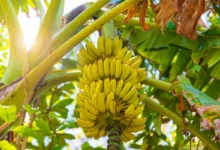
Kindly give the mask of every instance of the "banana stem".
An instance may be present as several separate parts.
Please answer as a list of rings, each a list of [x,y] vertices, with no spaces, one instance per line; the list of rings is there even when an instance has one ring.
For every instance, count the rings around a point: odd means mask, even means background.
[[[219,148],[219,146],[215,143],[210,140],[209,137],[207,137],[202,133],[191,125],[192,124],[187,124],[183,122],[183,119],[178,116],[174,113],[168,109],[153,101],[149,99],[147,99],[144,101],[146,105],[147,105],[151,108],[162,114],[167,116],[177,123],[178,125],[182,126],[189,131],[194,135],[198,137],[203,143],[211,149],[214,150],[218,150]]]
[[[110,129],[108,136],[109,140],[108,138],[108,143],[107,150],[121,150],[120,143],[121,145],[120,134],[120,130],[118,125],[114,125],[116,126],[112,126]]]
[[[162,90],[170,92],[172,91],[172,83],[171,83],[164,81],[151,78],[146,78],[143,82],[144,84],[155,87]]]

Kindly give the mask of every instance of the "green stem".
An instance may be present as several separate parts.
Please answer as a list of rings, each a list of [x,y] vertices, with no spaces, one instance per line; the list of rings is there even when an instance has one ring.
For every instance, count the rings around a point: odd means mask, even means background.
[[[67,24],[67,26],[62,29],[58,34],[53,37],[53,48],[51,49],[55,50],[56,49],[61,45],[67,40],[74,35],[76,30],[87,20],[95,13],[99,10],[106,4],[111,0],[99,0],[88,8],[78,16],[72,21],[71,22]]]
[[[172,84],[168,82],[164,81],[151,78],[145,78],[147,79],[143,81],[144,84],[155,87],[162,90],[170,92],[172,89]]]
[[[211,149],[214,150],[218,150],[219,148],[219,146],[213,142],[207,137],[204,136],[201,132],[202,131],[199,131],[191,125],[190,124],[186,124],[182,121],[184,120],[178,116],[174,113],[168,109],[149,99],[148,99],[144,101],[146,105],[147,105],[151,108],[164,115],[168,116],[170,118],[179,125],[182,126],[188,130],[194,135],[198,137],[201,141]]]
[[[54,71],[50,73],[48,73],[46,77],[44,79],[42,83],[36,93],[33,99],[34,100],[36,99],[41,95],[53,87],[65,82],[72,81],[78,81],[78,77],[81,76],[81,72],[78,70],[73,69],[73,70],[58,71]]]
[[[7,85],[16,80],[25,74],[27,65],[27,53],[24,40],[23,35],[17,16],[12,4],[11,0],[0,0],[0,6],[2,9],[3,14],[4,12],[4,19],[5,19],[9,34],[10,42],[10,57],[8,65],[6,70],[1,81],[2,82],[6,85]]]
[[[117,124],[116,125],[110,128],[108,136],[108,143],[107,150],[121,150],[120,145],[121,142],[120,137],[120,130]]]

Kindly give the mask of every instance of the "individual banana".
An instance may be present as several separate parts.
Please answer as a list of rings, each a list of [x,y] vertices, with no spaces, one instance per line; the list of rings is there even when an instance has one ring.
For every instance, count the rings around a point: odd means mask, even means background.
[[[96,64],[92,64],[92,68],[91,66],[92,70],[92,74],[91,75],[94,80],[98,80],[100,78],[98,72],[98,66]]]
[[[109,78],[108,78],[104,80],[104,91],[105,95],[108,95],[109,94],[111,90],[110,85],[111,87],[111,83]]]
[[[105,47],[105,52],[106,56],[111,56],[112,52],[112,41],[109,36],[106,40]]]
[[[122,135],[127,139],[132,140],[136,138],[133,134],[126,130],[126,129],[125,127],[122,131],[121,135]]]
[[[132,56],[132,51],[130,50],[131,51],[127,51],[127,52],[123,58],[123,62],[127,62]]]
[[[117,105],[115,100],[113,98],[110,102],[110,111],[113,115],[116,114],[116,105]]]
[[[107,57],[104,61],[104,71],[105,77],[109,77],[110,73],[110,66],[109,59]]]
[[[141,131],[146,128],[144,127],[146,126],[144,123],[143,125],[137,126],[133,126],[127,127],[127,131],[132,132],[136,132]]]
[[[122,89],[119,95],[119,98],[123,98],[130,89],[132,85],[129,81],[128,83],[125,84]],[[122,81],[123,81],[123,80],[122,79]]]
[[[103,56],[105,53],[105,41],[104,36],[100,36],[98,40],[98,49]]]
[[[139,59],[132,64],[131,63],[131,67],[135,69],[139,68],[140,65],[142,61],[142,60],[139,56]]]
[[[106,111],[106,107],[105,98],[105,94],[103,93],[99,93],[98,96],[98,104],[100,112],[103,113]]]
[[[136,86],[133,86],[130,91],[128,91],[122,99],[124,101],[128,101],[137,91]],[[128,83],[129,83],[129,82],[128,81]]]
[[[116,57],[118,59],[123,60],[124,57],[127,51],[127,47],[124,47],[123,49],[119,51]]]
[[[115,94],[116,93],[116,89],[117,83],[115,79],[112,79],[110,85],[111,83],[111,91]]]
[[[90,85],[90,93],[92,94],[96,93],[96,82],[94,80]]]
[[[125,64],[123,64],[122,66],[122,70],[124,71],[122,71],[120,79],[126,80],[125,79],[131,74],[131,70],[129,65]]]
[[[86,120],[78,119],[77,120],[77,124],[82,127],[93,127],[95,124],[95,122]]]
[[[120,80],[117,85],[115,95],[118,96],[119,96],[120,93],[124,84],[124,81],[122,80]]]
[[[104,64],[102,60],[100,60],[102,59],[98,60],[97,64],[98,68],[98,73],[100,78],[103,78],[105,74],[104,73]]]
[[[103,92],[103,86],[104,88],[103,81],[102,80],[98,80],[100,81],[96,82],[95,93],[99,93]]]
[[[113,77],[114,77],[116,68],[116,60],[114,59],[113,58],[110,62],[110,76]]]
[[[113,56],[116,56],[118,53],[122,48],[122,44],[123,44],[121,40],[120,41],[117,35],[114,39],[113,43],[113,47],[114,53],[113,51]]]
[[[142,125],[146,122],[146,118],[136,118],[132,119],[129,125],[130,126],[138,126]]]
[[[113,99],[114,101],[114,93],[112,92],[108,94],[106,102],[106,109],[107,111],[110,110],[110,104]]]
[[[134,64],[136,61],[140,59],[140,57],[139,56],[135,56],[131,58],[130,58],[127,63],[130,65]]]
[[[115,77],[117,79],[119,79],[121,75],[122,69],[122,64],[120,59],[117,59],[116,62]]]
[[[88,85],[85,85],[84,89],[83,89],[85,94],[88,98],[92,98],[92,94],[91,93]]]

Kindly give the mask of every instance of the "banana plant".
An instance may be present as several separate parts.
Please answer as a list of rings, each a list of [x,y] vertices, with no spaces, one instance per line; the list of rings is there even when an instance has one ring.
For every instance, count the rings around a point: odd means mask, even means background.
[[[64,129],[81,127],[88,138],[94,137],[96,139],[108,135],[108,144],[107,149],[124,149],[123,142],[133,141],[129,147],[141,149],[147,149],[155,146],[160,149],[159,140],[165,140],[166,135],[161,132],[161,125],[167,120],[173,120],[177,127],[176,134],[180,134],[175,141],[175,145],[169,143],[169,148],[180,148],[188,145],[195,136],[202,142],[203,146],[215,150],[219,149],[219,137],[220,133],[219,120],[220,105],[206,89],[206,95],[203,91],[205,87],[212,88],[217,86],[219,60],[214,54],[218,53],[212,49],[218,48],[218,31],[218,27],[212,28],[205,32],[198,34],[194,30],[203,9],[205,2],[201,0],[197,4],[189,3],[194,7],[201,6],[197,13],[193,12],[196,16],[190,25],[184,20],[176,24],[175,19],[168,23],[170,16],[163,19],[164,7],[171,7],[171,3],[162,1],[156,8],[154,3],[147,0],[126,0],[117,4],[108,4],[111,0],[101,0],[83,5],[83,11],[71,18],[72,13],[66,15],[71,19],[60,29],[65,0],[53,0],[49,3],[44,1],[48,8],[44,10],[43,3],[37,0],[25,1],[16,6],[16,1],[10,0],[0,0],[0,17],[8,30],[10,45],[10,54],[7,67],[1,79],[0,94],[0,134],[2,139],[8,135],[8,139],[0,141],[0,149],[23,149],[27,147],[35,149],[60,149],[67,144],[64,139],[75,139],[74,135],[65,132]],[[31,48],[27,52],[22,32],[17,16],[18,11],[16,7],[20,6],[24,10],[28,11],[28,4],[39,9],[41,22],[39,31]],[[77,45],[86,41],[86,48],[82,48],[77,56],[76,66],[65,70],[56,70],[54,66],[69,52],[76,49]],[[74,102],[74,117],[77,121],[63,123],[58,118],[67,118],[68,111],[66,107]],[[98,38],[97,46],[86,39],[96,30],[103,35]],[[187,18],[187,14],[181,14],[179,4],[173,12]],[[80,90],[74,100],[67,94],[77,91],[76,87]],[[187,72],[187,77],[191,79],[193,84],[183,77],[176,77]],[[37,140],[37,146],[28,141],[30,136]],[[46,145],[42,137],[48,136],[52,140]],[[191,135],[181,134],[180,130],[187,130]],[[24,119],[29,118],[28,125],[24,125]],[[142,145],[136,144],[140,139],[144,139]],[[132,133],[139,131],[143,132],[136,136]],[[198,27],[198,31],[203,32],[204,28]],[[137,13],[139,13],[139,18],[133,18]],[[125,45],[129,45],[133,50],[129,50]],[[201,81],[205,73],[206,81]],[[90,148],[85,143],[83,149]],[[206,132],[199,132],[203,129],[210,130]],[[127,17],[121,15],[127,11]],[[173,102],[172,106],[166,103]],[[184,144],[184,135],[187,139]],[[159,31],[158,26],[164,31]],[[92,23],[86,23],[89,19]],[[188,25],[189,31],[184,25]],[[160,74],[159,78],[154,74]],[[116,37],[116,27],[118,32]],[[201,119],[201,128],[199,121]],[[191,112],[195,111],[196,115]]]

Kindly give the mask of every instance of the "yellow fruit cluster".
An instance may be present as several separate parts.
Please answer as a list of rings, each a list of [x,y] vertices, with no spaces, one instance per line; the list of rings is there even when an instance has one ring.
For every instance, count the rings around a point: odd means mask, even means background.
[[[144,106],[140,102],[138,91],[141,89],[141,81],[145,80],[146,76],[146,70],[143,68],[139,68],[142,61],[139,56],[132,57],[132,51],[126,48],[128,47],[122,48],[122,41],[116,36],[113,41],[109,38],[105,39],[102,35],[98,40],[97,48],[90,42],[86,42],[86,48],[82,48],[79,52],[78,57],[78,67],[82,72],[83,76],[79,79],[80,81],[78,85],[80,91],[77,96],[77,103],[79,107],[80,116],[77,120],[78,125],[82,127],[87,137],[93,137],[97,139],[108,134],[109,128],[117,124],[121,130],[120,136],[121,140],[126,142],[135,138],[132,132],[137,132],[143,130],[145,127],[146,118],[140,118],[140,115],[144,109]]]

